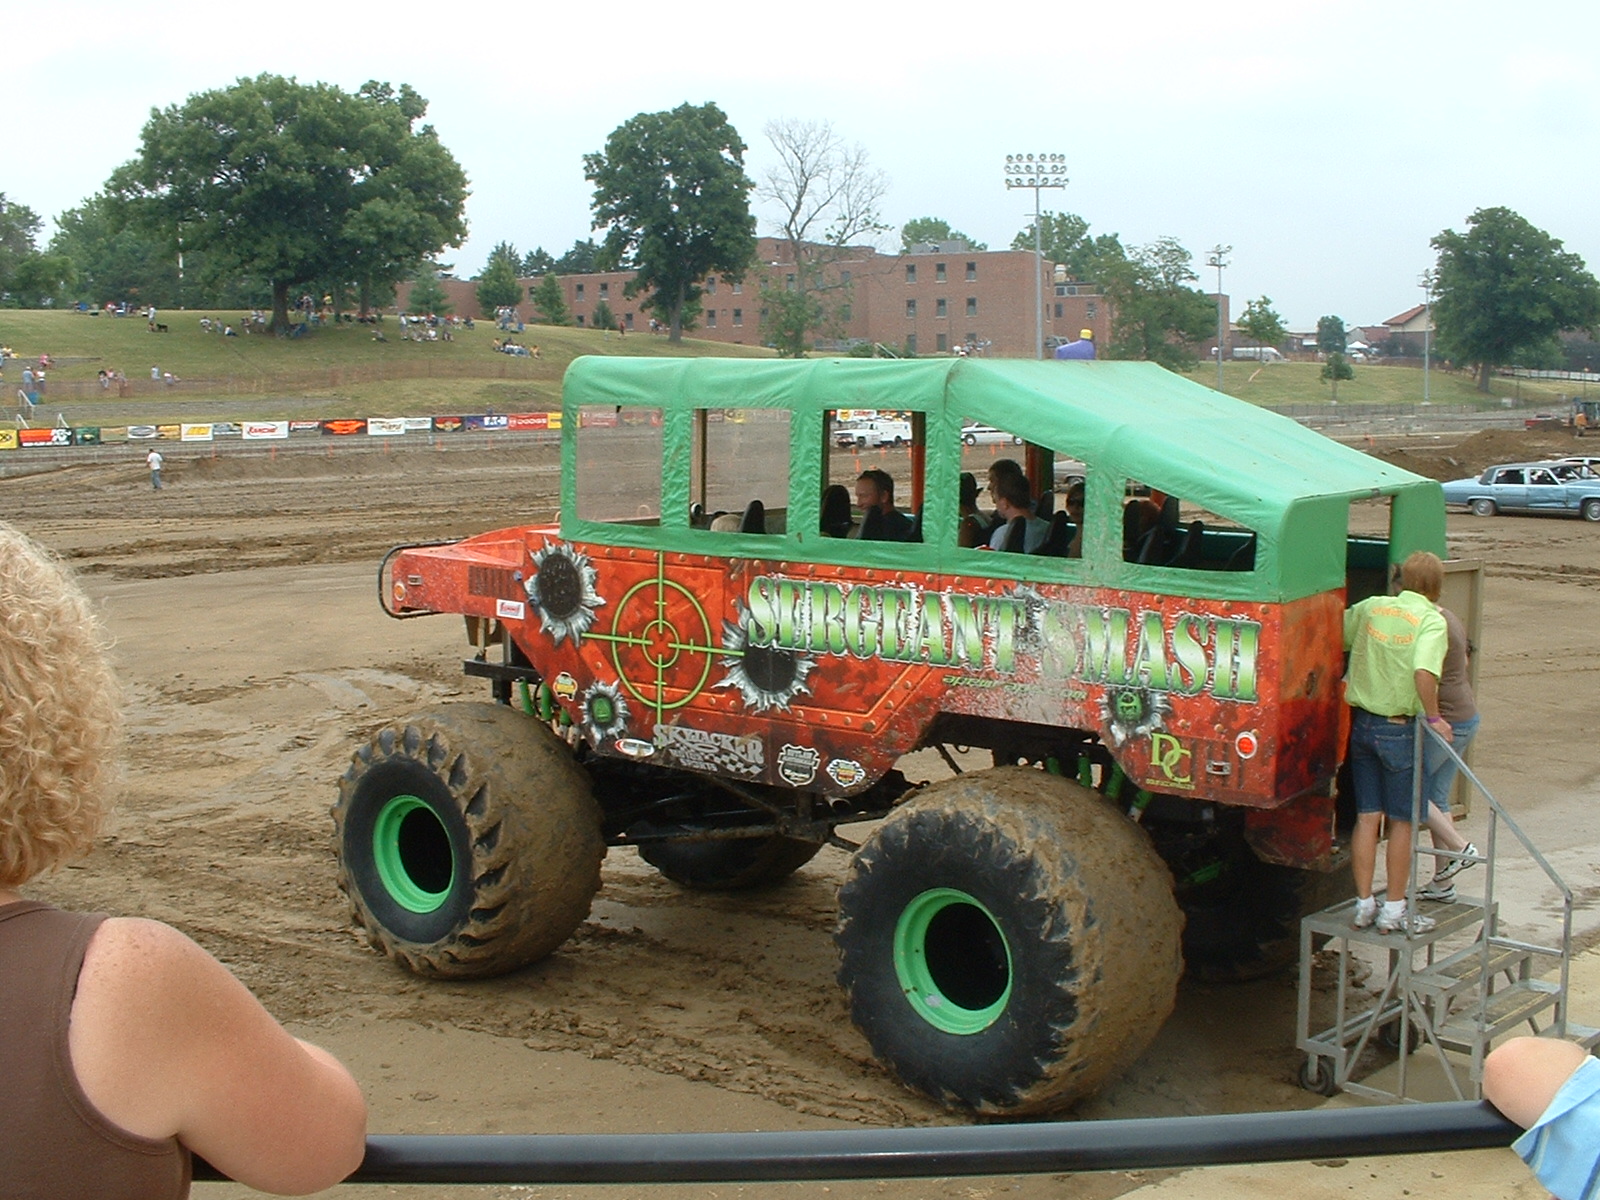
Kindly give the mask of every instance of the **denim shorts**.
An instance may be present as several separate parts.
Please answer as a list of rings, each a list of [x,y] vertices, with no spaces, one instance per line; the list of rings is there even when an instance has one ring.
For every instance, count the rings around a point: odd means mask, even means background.
[[[1542,1185],[1558,1197],[1587,1200],[1600,1194],[1600,1061],[1589,1056],[1558,1091],[1541,1118],[1513,1144],[1513,1148],[1533,1170]]]
[[[1352,712],[1350,762],[1353,788],[1359,814],[1383,813],[1393,820],[1411,823],[1413,808],[1415,728],[1412,718],[1400,723],[1355,707]]]
[[[1450,813],[1449,796],[1458,770],[1455,761],[1431,738],[1427,738],[1424,747],[1424,799],[1445,813]],[[1451,722],[1453,738],[1452,747],[1457,755],[1464,756],[1467,748],[1478,730],[1481,716],[1476,714],[1463,722]]]

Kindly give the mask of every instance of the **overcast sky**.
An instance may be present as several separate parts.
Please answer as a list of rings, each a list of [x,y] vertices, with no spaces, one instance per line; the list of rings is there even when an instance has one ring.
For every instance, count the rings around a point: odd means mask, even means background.
[[[1223,284],[1239,313],[1245,299],[1266,294],[1291,327],[1305,329],[1330,312],[1353,324],[1375,324],[1420,302],[1419,274],[1433,262],[1428,239],[1482,207],[1509,206],[1600,268],[1600,88],[1590,59],[1600,39],[1600,7],[1587,0],[1235,3],[1122,0],[1094,5],[941,6],[889,0],[757,6],[540,4],[251,4],[78,0],[8,7],[5,25],[7,115],[1,191],[48,218],[95,193],[115,167],[133,156],[150,110],[264,71],[356,88],[369,78],[410,83],[430,101],[429,119],[469,175],[469,241],[445,256],[463,277],[477,272],[496,241],[559,253],[592,231],[581,157],[633,114],[715,100],[744,137],[754,178],[772,161],[762,128],[772,118],[827,119],[890,177],[886,222],[933,214],[998,250],[1032,219],[1033,194],[1003,188],[1006,152],[1065,152],[1072,184],[1043,196],[1046,210],[1071,211],[1133,245],[1171,234],[1193,252],[1206,291],[1216,286],[1205,252],[1219,242],[1233,247]]]

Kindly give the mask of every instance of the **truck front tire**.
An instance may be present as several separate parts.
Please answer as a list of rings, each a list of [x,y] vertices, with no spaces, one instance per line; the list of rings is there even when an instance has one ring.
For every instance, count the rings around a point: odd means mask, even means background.
[[[504,705],[477,703],[445,707],[380,728],[357,752],[341,780],[333,812],[340,883],[372,945],[417,974],[445,979],[502,974],[544,957],[565,941],[589,913],[604,852],[600,816],[584,772],[546,726]]]
[[[1142,832],[1097,795],[1058,777],[1027,768],[1000,768],[934,784],[890,815],[858,852],[839,896],[839,980],[848,993],[852,1017],[878,1055],[905,1084],[955,1109],[1008,1116],[1055,1111],[1096,1090],[1144,1052],[1171,1010],[1181,969],[1181,916],[1172,897],[1170,875]]]

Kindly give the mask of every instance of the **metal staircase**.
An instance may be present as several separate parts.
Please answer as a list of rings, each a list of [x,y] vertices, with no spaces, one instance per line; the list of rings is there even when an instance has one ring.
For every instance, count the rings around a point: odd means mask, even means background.
[[[1525,1032],[1571,1040],[1591,1050],[1600,1042],[1600,1030],[1572,1022],[1567,1012],[1573,905],[1572,890],[1450,746],[1423,722],[1417,722],[1416,773],[1413,786],[1413,828],[1421,833],[1421,787],[1424,735],[1445,748],[1472,789],[1488,803],[1489,819],[1481,856],[1420,849],[1420,835],[1414,842],[1407,905],[1436,919],[1436,927],[1418,935],[1353,929],[1353,898],[1302,920],[1296,1045],[1308,1055],[1299,1075],[1302,1086],[1329,1096],[1339,1090],[1388,1100],[1409,1101],[1411,1054],[1400,1054],[1393,1090],[1358,1082],[1352,1077],[1374,1037],[1393,1050],[1402,1047],[1435,1057],[1456,1099],[1481,1098],[1482,1061],[1495,1040],[1526,1025]],[[1494,893],[1496,857],[1502,833],[1507,833],[1542,870],[1563,898],[1559,941],[1549,945],[1502,936]],[[1483,897],[1459,897],[1452,903],[1417,902],[1419,859],[1463,859],[1482,866],[1482,873],[1456,875],[1455,883],[1482,881]],[[1336,957],[1334,1025],[1313,1033],[1311,1028],[1313,948],[1323,938]],[[1376,1001],[1362,996],[1352,1012],[1349,966],[1356,947],[1374,948],[1388,965]]]

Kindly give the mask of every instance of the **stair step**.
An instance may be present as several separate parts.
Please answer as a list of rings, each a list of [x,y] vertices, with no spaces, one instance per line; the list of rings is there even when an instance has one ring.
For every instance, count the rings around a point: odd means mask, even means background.
[[[1557,1033],[1553,1025],[1540,1032],[1539,1036],[1571,1041],[1589,1050],[1593,1050],[1600,1042],[1600,1029],[1579,1024],[1569,1019],[1566,1023],[1565,1034]]]
[[[1302,925],[1315,934],[1347,938],[1355,942],[1398,950],[1409,942],[1412,946],[1424,946],[1482,923],[1486,918],[1488,910],[1481,898],[1466,897],[1447,904],[1428,902],[1418,905],[1421,912],[1437,921],[1436,927],[1427,933],[1409,937],[1396,933],[1380,933],[1374,925],[1362,930],[1354,929],[1351,924],[1355,910],[1355,900],[1351,899],[1324,911],[1303,918]]]
[[[1486,1043],[1556,1004],[1560,997],[1560,985],[1541,980],[1526,980],[1499,990],[1489,997],[1480,1030],[1476,1003],[1470,1004],[1452,1015],[1437,1031],[1439,1040],[1448,1047],[1468,1052],[1480,1040]]]
[[[1475,989],[1486,976],[1492,978],[1504,972],[1513,970],[1530,961],[1533,956],[1530,951],[1495,945],[1490,947],[1487,973],[1483,969],[1483,944],[1479,942],[1440,960],[1425,970],[1414,971],[1410,977],[1413,989],[1433,999],[1453,999]]]

